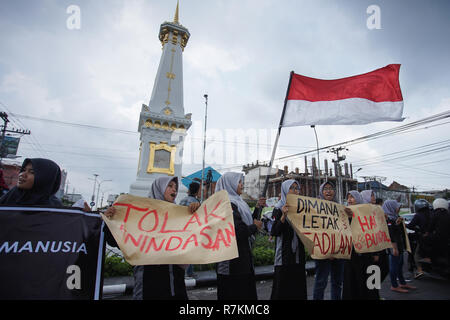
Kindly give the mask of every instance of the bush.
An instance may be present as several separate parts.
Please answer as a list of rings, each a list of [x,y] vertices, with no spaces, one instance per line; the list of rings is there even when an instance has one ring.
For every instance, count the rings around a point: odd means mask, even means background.
[[[108,256],[105,258],[104,267],[104,277],[106,278],[110,277],[123,276],[132,276],[133,274],[133,267],[129,264],[122,258],[117,256]]]

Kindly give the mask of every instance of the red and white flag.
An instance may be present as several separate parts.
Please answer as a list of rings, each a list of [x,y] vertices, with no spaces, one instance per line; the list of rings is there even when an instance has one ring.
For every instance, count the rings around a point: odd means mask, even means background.
[[[288,92],[282,126],[319,125],[358,125],[382,121],[403,121],[402,115],[403,111],[403,99],[399,82],[399,64],[391,64],[384,67],[365,74],[334,80],[326,80],[311,78],[293,73]]]

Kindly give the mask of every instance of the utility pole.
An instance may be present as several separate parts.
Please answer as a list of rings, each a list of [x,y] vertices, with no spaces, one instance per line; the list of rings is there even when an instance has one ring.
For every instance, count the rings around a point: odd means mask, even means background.
[[[339,203],[342,204],[344,195],[343,194],[342,181],[341,177],[340,162],[345,160],[346,156],[345,155],[341,156],[339,156],[339,152],[344,150],[348,152],[348,149],[344,147],[340,147],[336,148],[332,148],[326,152],[331,152],[336,154],[336,159],[332,159],[333,164],[334,162],[335,169],[335,173],[337,180],[336,186],[338,197]]]
[[[0,152],[0,162],[7,154],[4,153],[4,144],[5,136],[6,132],[19,134],[24,135],[29,135],[31,132],[28,130],[17,129],[13,128],[13,130],[8,130],[7,127],[9,122],[8,116],[6,112],[0,112],[0,116],[4,122],[4,124],[1,131]]]
[[[98,203],[100,190],[101,183],[102,184],[104,182],[113,181],[109,179],[108,180],[104,180],[99,182],[98,185],[96,200],[96,205],[97,211],[100,207]]]
[[[93,192],[91,200],[91,207],[93,207],[92,202],[94,202],[95,196],[95,190],[97,178],[100,175],[96,174],[93,174],[95,178],[94,181]],[[92,180],[91,178],[90,180]],[[95,206],[95,203],[94,204]]]

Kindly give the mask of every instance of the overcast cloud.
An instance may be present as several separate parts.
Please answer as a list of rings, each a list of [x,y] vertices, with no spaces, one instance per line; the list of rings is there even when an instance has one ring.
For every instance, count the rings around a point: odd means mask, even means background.
[[[191,36],[183,55],[185,113],[192,113],[193,124],[186,139],[183,174],[187,175],[201,168],[202,126],[204,115],[204,93],[209,94],[208,137],[217,141],[208,143],[206,165],[238,171],[243,164],[258,160],[268,160],[282,109],[290,71],[320,79],[335,79],[368,72],[392,63],[401,63],[400,80],[404,101],[405,124],[450,109],[450,71],[448,59],[450,26],[448,1],[370,1],[350,0],[294,1],[180,0],[180,23],[189,29]],[[137,0],[57,1],[2,1],[0,7],[0,111],[40,118],[124,130],[116,131],[86,128],[17,117],[11,125],[31,130],[32,135],[22,137],[18,154],[24,157],[44,157],[52,159],[68,172],[69,188],[90,200],[93,174],[99,174],[99,180],[112,179],[101,186],[105,194],[127,192],[136,175],[139,145],[138,120],[142,102],[148,105],[161,54],[161,46],[158,37],[160,23],[173,20],[176,1]],[[448,188],[450,151],[444,151],[423,157],[383,162],[370,166],[354,166],[354,170],[361,167],[360,176],[385,176],[387,185],[393,181],[421,190]],[[348,163],[367,163],[362,160],[445,140],[448,136],[448,124],[350,146],[346,154]],[[361,126],[318,126],[317,130],[320,146],[326,146],[401,125],[395,122],[384,122]],[[314,132],[309,126],[282,129],[277,157],[315,149]],[[81,11],[81,29],[69,30],[65,24],[70,15],[65,12],[70,5],[77,5]],[[381,11],[381,29],[368,30],[366,22],[370,15],[366,11],[370,5],[378,5]],[[283,166],[304,168],[304,158],[276,163]],[[230,143],[235,133],[241,139],[239,143]],[[320,156],[331,161],[331,155],[324,152]]]

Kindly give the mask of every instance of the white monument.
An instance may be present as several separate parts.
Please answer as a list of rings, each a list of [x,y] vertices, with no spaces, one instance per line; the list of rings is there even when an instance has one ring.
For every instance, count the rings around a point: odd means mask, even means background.
[[[151,184],[157,178],[161,176],[177,176],[179,180],[179,189],[184,188],[181,183],[182,162],[184,139],[187,131],[191,125],[191,114],[184,114],[182,54],[190,36],[189,31],[179,23],[178,17],[179,7],[177,2],[174,22],[164,22],[160,27],[159,38],[162,45],[162,54],[149,105],[143,104],[141,109],[138,130],[140,134],[140,153],[136,181],[130,185],[130,194],[144,197],[148,196]],[[179,198],[184,191],[179,190]]]

